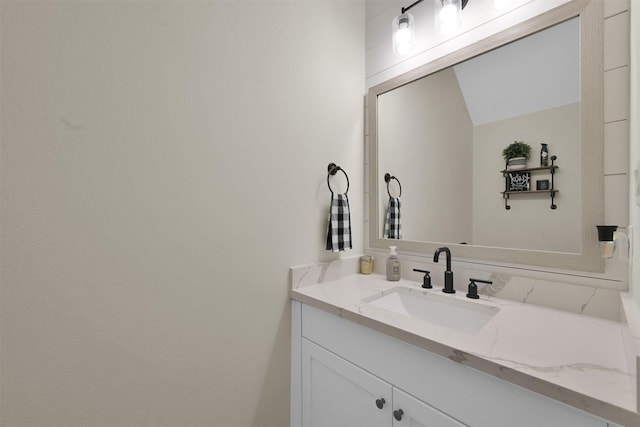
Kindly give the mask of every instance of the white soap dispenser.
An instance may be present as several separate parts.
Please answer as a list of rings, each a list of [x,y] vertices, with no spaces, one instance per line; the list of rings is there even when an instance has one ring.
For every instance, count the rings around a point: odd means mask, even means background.
[[[386,276],[387,280],[392,281],[400,281],[400,262],[399,262],[396,250],[397,246],[390,246],[390,251],[389,256],[386,263]]]

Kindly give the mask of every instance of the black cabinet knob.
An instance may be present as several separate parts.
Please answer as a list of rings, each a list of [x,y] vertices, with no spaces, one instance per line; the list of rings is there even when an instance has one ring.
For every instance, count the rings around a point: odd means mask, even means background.
[[[397,421],[401,421],[404,413],[402,409],[398,409],[393,412],[394,417]]]
[[[375,400],[377,401],[375,402],[378,409],[382,409],[385,403],[386,403],[384,398],[380,398]]]

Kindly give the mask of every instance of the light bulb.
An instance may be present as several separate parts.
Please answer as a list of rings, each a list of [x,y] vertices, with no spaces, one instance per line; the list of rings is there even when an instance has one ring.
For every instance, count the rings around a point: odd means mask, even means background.
[[[406,25],[401,25],[401,27],[396,31],[395,38],[395,42],[398,43],[407,43],[411,38],[411,33],[409,29]]]
[[[451,4],[448,4],[443,6],[439,13],[439,17],[442,22],[449,22],[455,20],[458,16],[458,11],[455,5]]]
[[[461,25],[461,0],[435,0],[435,24],[437,29],[443,34],[450,34],[456,31]]]

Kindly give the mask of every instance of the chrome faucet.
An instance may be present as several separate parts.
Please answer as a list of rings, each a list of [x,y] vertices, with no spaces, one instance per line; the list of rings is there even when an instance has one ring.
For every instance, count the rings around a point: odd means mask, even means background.
[[[448,247],[441,247],[436,250],[434,254],[434,262],[438,262],[440,253],[445,251],[446,259],[446,269],[444,273],[444,287],[442,292],[452,294],[456,292],[453,285],[453,273],[451,270],[451,253]]]

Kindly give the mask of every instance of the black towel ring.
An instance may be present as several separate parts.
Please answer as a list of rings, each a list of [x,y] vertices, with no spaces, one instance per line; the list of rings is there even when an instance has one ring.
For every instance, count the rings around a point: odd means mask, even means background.
[[[334,193],[330,185],[330,179],[329,181],[330,176],[334,176],[338,171],[342,171],[347,181],[347,188],[344,194],[348,193],[349,187],[349,180],[348,176],[344,170],[339,166],[338,166],[334,163],[330,163],[327,168],[328,172],[327,179],[327,184],[332,194]]]
[[[399,193],[398,197],[401,197],[402,191],[401,183],[400,182],[396,177],[391,175],[387,172],[384,177],[384,179],[387,184],[387,190],[389,197],[392,197],[390,193],[389,186],[389,184],[391,180],[395,180],[398,184],[399,188]]]

